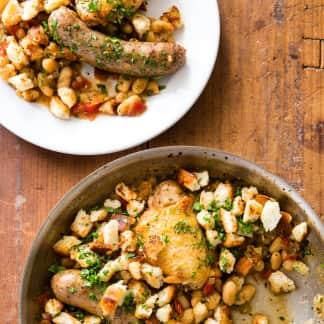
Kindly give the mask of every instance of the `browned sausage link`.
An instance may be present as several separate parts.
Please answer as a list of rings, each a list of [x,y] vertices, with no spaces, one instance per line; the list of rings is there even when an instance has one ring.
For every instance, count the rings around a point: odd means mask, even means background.
[[[136,76],[152,76],[150,77],[172,74],[185,64],[185,50],[182,46],[172,43],[163,43],[141,42],[134,41],[130,42],[120,40],[89,29],[87,25],[77,17],[75,12],[65,7],[61,7],[50,14],[49,21],[50,31],[56,41],[67,47],[84,61],[100,69],[115,73],[126,74]]]
[[[102,312],[99,303],[103,293],[93,288],[85,287],[84,283],[80,275],[80,270],[71,269],[64,271],[58,273],[53,276],[51,281],[51,285],[53,292],[57,299],[66,304],[83,309],[90,313],[100,316],[102,316]]]
[[[98,316],[102,317],[102,311],[99,305],[99,302],[104,292],[102,288],[95,288],[85,287],[85,283],[80,276],[80,270],[74,269],[70,269],[58,273],[53,276],[51,282],[51,286],[54,294],[57,299],[64,303],[81,309]],[[125,313],[118,309],[114,318],[109,322],[112,324],[116,324],[135,323],[136,319],[132,314]]]

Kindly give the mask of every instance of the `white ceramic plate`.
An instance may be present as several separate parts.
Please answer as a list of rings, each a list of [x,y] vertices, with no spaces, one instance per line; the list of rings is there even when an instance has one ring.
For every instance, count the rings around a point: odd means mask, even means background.
[[[28,103],[17,97],[13,89],[1,80],[0,95],[1,100],[0,117],[1,124],[9,130],[25,140],[41,147],[58,152],[81,155],[95,155],[116,152],[141,144],[163,132],[177,122],[192,106],[203,90],[213,69],[218,50],[220,30],[219,15],[216,0],[204,0],[203,6],[201,1],[175,0],[149,0],[148,14],[157,17],[174,3],[181,11],[186,28],[176,33],[176,41],[184,46],[187,51],[187,65],[173,75],[160,82],[168,87],[159,95],[148,100],[148,110],[142,115],[138,117],[119,117],[99,116],[94,121],[82,120],[74,118],[67,121],[57,119],[51,115],[47,109],[40,105]]]

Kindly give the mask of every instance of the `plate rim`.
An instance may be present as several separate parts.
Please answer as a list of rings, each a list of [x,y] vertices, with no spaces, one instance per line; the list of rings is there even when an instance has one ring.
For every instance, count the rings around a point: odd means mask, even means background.
[[[208,83],[214,70],[217,58],[219,53],[221,29],[221,25],[219,7],[218,2],[211,0],[210,4],[214,6],[215,15],[217,24],[215,33],[216,43],[213,48],[214,51],[213,56],[213,60],[210,62],[208,71],[205,76],[200,88],[197,88],[197,94],[192,99],[186,108],[169,123],[153,132],[149,136],[145,136],[134,141],[121,145],[117,148],[100,148],[83,150],[67,147],[48,145],[35,139],[30,139],[24,132],[20,132],[19,128],[13,129],[4,122],[0,120],[0,125],[13,134],[23,140],[40,148],[53,152],[78,156],[97,156],[120,152],[139,146],[155,138],[168,130],[180,121],[193,107],[199,98],[200,98]]]

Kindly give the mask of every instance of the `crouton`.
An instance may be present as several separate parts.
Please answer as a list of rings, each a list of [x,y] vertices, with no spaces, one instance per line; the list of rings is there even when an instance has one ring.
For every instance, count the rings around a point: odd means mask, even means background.
[[[249,200],[248,200],[245,207],[243,217],[243,222],[256,222],[260,217],[262,213],[263,206],[255,200],[253,199]]]
[[[56,253],[63,256],[68,256],[70,255],[70,251],[73,247],[81,244],[82,243],[79,239],[74,236],[70,235],[71,236],[64,236],[58,241],[54,244],[53,248],[55,252]]]
[[[248,201],[255,198],[255,197],[258,193],[258,191],[256,187],[250,186],[249,188],[245,187],[242,188],[242,197],[243,201],[247,202]]]
[[[308,231],[308,227],[306,222],[303,222],[297,225],[292,229],[291,238],[296,241],[299,242],[303,241],[303,240],[306,236]]]
[[[225,209],[221,209],[221,219],[224,229],[226,233],[233,233],[237,231],[238,227],[238,223],[236,217],[230,212],[232,211],[226,211]]]
[[[170,305],[171,304],[167,304],[161,307],[162,308],[157,309],[156,313],[156,317],[159,321],[163,323],[167,323],[170,319],[171,318],[172,308]]]
[[[231,233],[227,233],[225,237],[224,246],[228,248],[235,247],[242,245],[244,243],[245,239],[244,237],[236,234]]]
[[[206,319],[208,316],[208,310],[207,306],[203,303],[199,302],[193,307],[193,311],[195,320],[195,323],[199,323]]]
[[[213,229],[215,225],[215,221],[213,216],[206,210],[203,210],[199,212],[196,217],[199,224],[202,227],[206,230],[211,230]]]
[[[219,183],[214,193],[214,200],[221,204],[225,203],[228,200],[232,200],[233,198],[233,188],[231,184],[227,183]]]
[[[232,253],[227,249],[223,249],[220,254],[219,261],[219,266],[222,272],[229,273],[233,272],[236,259]]]
[[[91,223],[92,222],[98,222],[106,220],[106,219],[108,215],[107,211],[105,209],[101,208],[101,209],[91,211],[90,216]]]
[[[183,169],[179,169],[178,174],[178,182],[183,186],[192,192],[200,190],[201,187],[198,181],[198,179],[195,175],[195,174],[189,172]]]
[[[63,303],[58,300],[54,298],[52,298],[47,301],[45,305],[45,312],[49,314],[53,317],[57,315],[62,311],[64,307]]]
[[[84,238],[89,234],[93,227],[93,223],[91,222],[90,215],[88,215],[85,211],[81,209],[78,213],[70,227],[71,231],[75,233],[78,236],[82,238]]]
[[[280,211],[280,207],[278,202],[270,200],[268,200],[265,204],[262,211],[261,216],[261,221],[266,232],[268,232],[274,230],[277,226],[282,216]]]
[[[57,315],[57,316],[52,319],[52,322],[56,324],[81,324],[81,322],[74,317],[68,313],[64,312],[62,312]]]
[[[122,280],[118,282],[111,285],[107,287],[103,296],[100,301],[100,307],[102,310],[104,316],[108,318],[112,318],[114,315],[117,308],[117,307],[122,305],[127,294],[127,286],[123,284]]]
[[[151,266],[150,264],[146,263],[145,262],[142,266],[141,270],[143,278],[151,287],[158,289],[163,285],[163,277],[162,270],[158,267]]]
[[[297,288],[296,287],[293,281],[281,271],[272,272],[268,279],[270,286],[271,290],[276,294],[283,293],[287,293],[295,290]]]
[[[169,304],[172,300],[174,296],[176,291],[176,287],[171,285],[170,285],[160,290],[162,291],[159,291],[157,295],[158,295],[157,305],[160,307],[165,306],[163,305]]]

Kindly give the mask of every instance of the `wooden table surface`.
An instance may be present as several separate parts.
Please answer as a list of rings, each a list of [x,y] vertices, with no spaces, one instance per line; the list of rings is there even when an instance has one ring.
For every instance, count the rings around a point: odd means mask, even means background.
[[[156,146],[183,144],[209,146],[239,155],[250,160],[282,177],[302,194],[320,216],[324,215],[324,0],[219,0],[222,28],[220,52],[213,75],[203,94],[189,113],[177,124],[163,135],[130,151]],[[66,191],[90,172],[105,163],[131,151],[99,157],[76,157],[54,153],[36,147],[18,138],[3,128],[0,128],[0,151],[1,157],[0,180],[0,240],[1,244],[0,259],[3,263],[0,268],[0,283],[3,293],[0,312],[2,323],[17,323],[18,291],[25,260],[34,237],[50,210]]]

